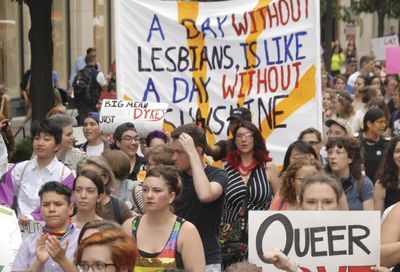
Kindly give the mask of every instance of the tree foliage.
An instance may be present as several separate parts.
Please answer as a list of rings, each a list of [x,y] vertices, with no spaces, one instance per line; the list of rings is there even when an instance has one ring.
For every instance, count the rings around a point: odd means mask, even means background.
[[[361,12],[368,13],[377,13],[378,17],[378,36],[384,36],[384,21],[386,17],[400,19],[400,0],[352,0],[351,6],[354,12],[358,14],[363,13]]]

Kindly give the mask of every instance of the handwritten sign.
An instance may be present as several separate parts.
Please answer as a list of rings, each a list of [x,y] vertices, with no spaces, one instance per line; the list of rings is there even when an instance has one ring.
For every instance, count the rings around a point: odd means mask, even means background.
[[[118,126],[119,125],[126,122],[130,122],[134,124],[140,137],[145,138],[147,134],[155,130],[162,130],[164,120],[167,110],[168,105],[165,103],[143,102],[139,102],[120,100],[111,100],[105,99],[102,104],[99,121],[101,130],[105,133],[113,133]]]
[[[398,46],[399,44],[399,40],[397,35],[392,35],[394,36],[389,36],[378,38],[372,39],[372,43],[373,51],[377,60],[385,60],[385,47],[388,46]]]
[[[206,119],[208,144],[228,137],[228,124],[227,119],[231,108],[235,108],[239,105],[250,109],[253,121],[267,140],[268,146],[275,161],[282,161],[284,152],[288,144],[296,139],[300,131],[311,126],[322,130],[322,121],[319,76],[320,70],[319,1],[261,0],[238,0],[218,2],[204,2],[128,0],[116,2],[115,9],[116,17],[116,48],[118,88],[118,98],[139,101],[167,103],[169,108],[165,120],[164,128],[170,131],[180,125],[193,122],[198,115]]]
[[[0,259],[0,271],[8,272],[12,270],[11,269],[12,262],[17,252],[22,241],[20,230],[18,225],[18,221],[15,214],[13,210],[3,206],[0,206],[0,246],[1,250]]]
[[[20,227],[22,238],[24,239],[28,236],[35,233],[42,231],[43,227],[45,224],[45,222],[43,221],[39,221],[29,220],[28,224],[26,225],[19,225]]]
[[[388,46],[386,47],[385,48],[385,54],[386,66],[386,70],[387,74],[396,74],[400,73],[400,46]]]
[[[300,264],[302,271],[309,272],[332,271],[348,271],[365,272],[370,271],[370,266],[379,265],[380,251],[380,213],[375,211],[326,211],[320,212],[294,211],[280,212],[258,211],[249,211],[249,261],[263,268],[263,271],[281,271],[263,261],[263,256],[266,251],[276,247],[280,248],[286,255]]]

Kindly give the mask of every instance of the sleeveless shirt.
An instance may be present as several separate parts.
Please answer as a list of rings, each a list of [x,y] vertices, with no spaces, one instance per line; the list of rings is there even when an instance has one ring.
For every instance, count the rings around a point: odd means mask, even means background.
[[[149,272],[162,271],[167,268],[176,268],[183,269],[183,263],[181,255],[177,250],[177,242],[179,233],[182,226],[185,221],[182,217],[177,217],[169,238],[162,251],[155,253],[148,253],[139,249],[138,252],[138,256],[135,267],[134,272]],[[138,227],[140,223],[142,216],[137,216],[132,222],[132,236],[137,239],[136,235]]]

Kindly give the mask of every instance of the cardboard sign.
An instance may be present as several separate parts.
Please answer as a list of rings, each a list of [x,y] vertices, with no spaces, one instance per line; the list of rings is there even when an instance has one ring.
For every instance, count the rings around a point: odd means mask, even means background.
[[[0,247],[1,251],[0,258],[0,272],[7,272],[11,271],[11,266],[15,256],[18,251],[19,247],[22,242],[22,240],[17,218],[13,210],[0,205]]]
[[[102,104],[99,121],[101,129],[103,133],[113,133],[120,124],[127,122],[133,123],[140,137],[145,138],[147,134],[155,130],[162,130],[165,116],[167,112],[168,105],[165,103],[143,102],[138,102],[122,100],[111,100],[105,99]]]
[[[386,48],[385,46],[386,72],[388,74],[396,74],[400,73],[400,46],[387,46]]]
[[[251,110],[253,123],[257,125],[267,142],[268,147],[275,162],[281,162],[288,145],[296,139],[300,131],[312,126],[322,131],[322,104],[320,86],[320,38],[319,1],[259,0],[240,0],[213,2],[127,0],[115,2],[116,48],[118,88],[118,98],[139,101],[167,103],[169,108],[164,128],[169,132],[178,126],[192,122],[198,117],[205,118],[207,127],[207,140],[210,145],[228,137],[229,111],[239,105]]]
[[[385,60],[385,47],[388,46],[398,46],[399,44],[399,40],[397,35],[392,35],[394,36],[389,36],[378,38],[372,39],[372,43],[373,51],[377,60]]]
[[[22,237],[24,239],[28,236],[35,233],[42,231],[43,227],[45,224],[45,222],[43,221],[39,221],[29,220],[28,224],[23,226],[19,224],[20,228]]]
[[[281,271],[263,260],[264,253],[274,247],[278,247],[285,254],[298,263],[304,272],[318,272],[327,271],[344,272],[348,271],[357,272],[370,272],[370,266],[379,265],[380,257],[380,214],[376,211],[324,211],[320,212],[296,211],[279,212],[261,211],[249,211],[249,261],[263,268],[263,271]]]

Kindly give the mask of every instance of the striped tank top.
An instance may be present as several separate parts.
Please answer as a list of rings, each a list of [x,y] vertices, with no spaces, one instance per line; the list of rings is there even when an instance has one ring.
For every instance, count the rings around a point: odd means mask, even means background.
[[[177,250],[177,242],[179,233],[183,223],[186,221],[179,217],[177,217],[171,233],[169,238],[166,244],[161,252],[155,253],[149,253],[139,250],[137,251],[139,252],[135,267],[134,272],[149,272],[162,271],[168,268],[174,268],[183,269],[183,263],[181,255]],[[142,216],[137,216],[132,222],[132,235],[136,240],[136,233]]]

